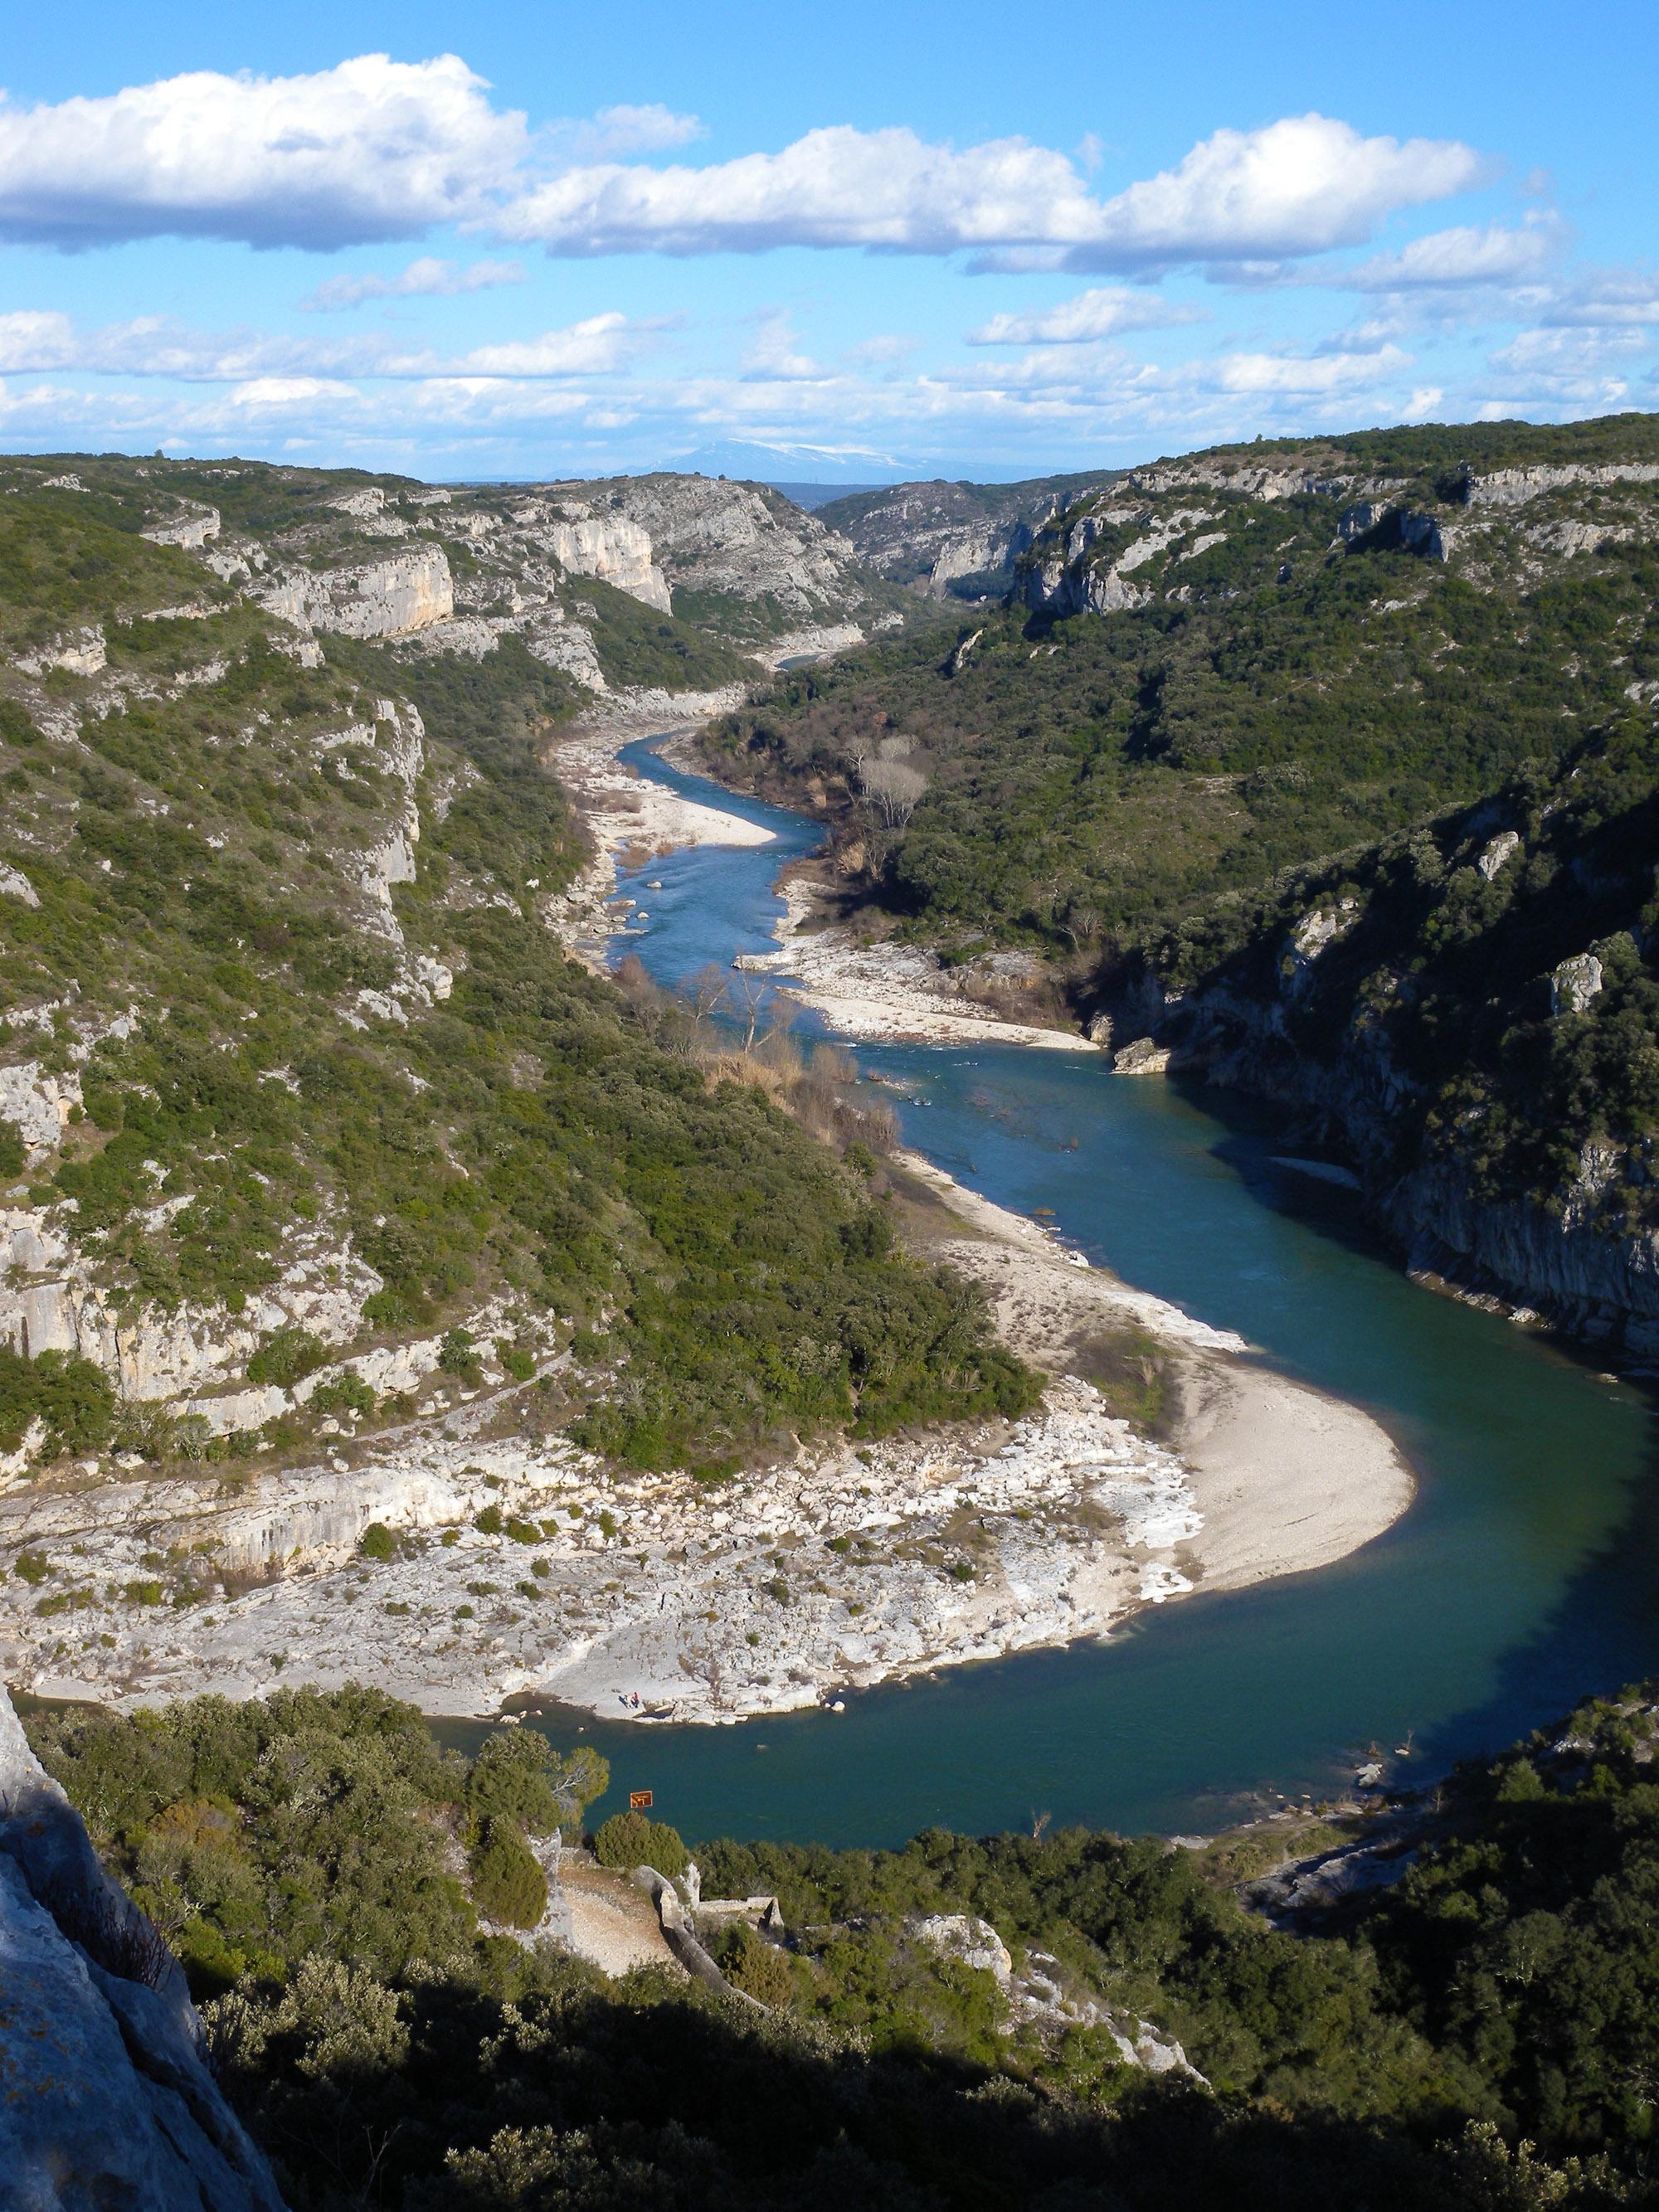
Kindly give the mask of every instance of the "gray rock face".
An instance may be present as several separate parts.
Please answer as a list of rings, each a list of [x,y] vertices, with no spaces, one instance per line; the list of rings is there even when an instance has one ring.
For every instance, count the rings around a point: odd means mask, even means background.
[[[102,1869],[77,1814],[30,1752],[9,1698],[0,1689],[0,2208],[8,2212],[283,2212],[269,2167],[222,2096],[204,2059],[201,2027],[179,1968],[155,1930]]]
[[[1579,486],[1606,487],[1619,483],[1645,483],[1659,481],[1659,465],[1638,463],[1598,465],[1574,464],[1539,465],[1504,469],[1471,478],[1465,489],[1465,502],[1472,507],[1511,507],[1522,505],[1553,490]]]
[[[441,547],[428,546],[365,565],[289,574],[260,592],[266,610],[303,628],[320,629],[363,639],[403,636],[449,618],[454,612],[453,584],[447,561]]]
[[[1477,859],[1476,865],[1481,875],[1489,882],[1494,880],[1510,858],[1520,849],[1522,841],[1518,834],[1510,830],[1496,834],[1487,843]]]
[[[1593,954],[1587,952],[1561,962],[1551,976],[1551,1004],[1553,1015],[1583,1012],[1600,993],[1603,985],[1602,963]]]
[[[983,1919],[963,1914],[943,1914],[927,1917],[915,1925],[918,1938],[945,1957],[954,1959],[970,1968],[991,1972],[1000,1984],[1006,1986],[1012,1977],[1013,1963],[1010,1953],[994,1927]]]
[[[1095,475],[993,486],[937,481],[903,483],[880,493],[854,495],[825,507],[823,518],[850,542],[860,556],[887,578],[933,598],[945,598],[963,578],[983,578],[981,588],[994,594],[1007,589],[1014,580],[1014,565],[1066,500],[1101,488],[1112,480],[1109,471]]]
[[[779,495],[751,484],[690,476],[656,475],[547,489],[581,497],[597,517],[617,517],[640,526],[668,585],[743,599],[770,599],[791,614],[805,618],[845,615],[865,604],[867,583],[852,545]]]

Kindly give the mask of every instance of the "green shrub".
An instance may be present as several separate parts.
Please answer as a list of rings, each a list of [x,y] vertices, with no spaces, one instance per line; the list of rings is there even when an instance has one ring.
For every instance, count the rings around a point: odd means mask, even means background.
[[[491,1536],[501,1534],[504,1527],[504,1517],[500,1508],[492,1504],[483,1508],[475,1517],[475,1528],[480,1532]]]
[[[126,1582],[123,1586],[123,1595],[129,1602],[147,1606],[155,1606],[161,1603],[164,1594],[163,1583],[155,1580],[137,1580]]]
[[[760,2002],[774,2008],[787,2007],[791,2002],[796,1987],[795,1973],[788,1954],[766,1940],[744,1923],[731,1929],[719,1953],[717,1961],[730,1983]]]
[[[608,1786],[609,1771],[605,1759],[586,1746],[569,1754],[560,1754],[539,1731],[526,1726],[492,1735],[481,1748],[468,1780],[465,1803],[474,1821],[510,1821],[532,1832],[544,1835],[570,1819]]]
[[[393,1556],[397,1549],[397,1541],[391,1529],[384,1524],[375,1521],[367,1527],[359,1540],[359,1552],[365,1559],[386,1561]]]
[[[526,1545],[543,1541],[541,1528],[536,1522],[510,1516],[505,1522],[505,1533],[512,1540]]]
[[[450,1329],[442,1336],[437,1364],[441,1371],[457,1377],[470,1377],[477,1372],[477,1356],[471,1331],[458,1326]]]
[[[100,1449],[108,1443],[114,1429],[117,1403],[112,1388],[100,1370],[90,1361],[64,1352],[49,1351],[28,1360],[8,1345],[0,1345],[0,1451],[17,1451],[36,1419],[45,1425],[41,1456],[52,1458]]]
[[[261,1346],[249,1360],[246,1372],[248,1380],[254,1384],[289,1388],[329,1360],[329,1349],[314,1337],[297,1327],[279,1329]]]
[[[20,1553],[15,1564],[13,1571],[15,1576],[28,1583],[36,1586],[47,1578],[52,1571],[45,1555],[27,1551]]]
[[[377,1401],[373,1389],[354,1372],[349,1370],[338,1377],[319,1386],[312,1394],[307,1402],[314,1413],[329,1417],[352,1414],[365,1417],[374,1413]]]
[[[496,1346],[497,1354],[503,1370],[512,1380],[521,1382],[529,1380],[536,1372],[536,1358],[532,1352],[507,1340],[499,1340]]]
[[[0,1116],[0,1180],[9,1180],[22,1175],[26,1164],[27,1152],[21,1133],[9,1121]]]
[[[594,1851],[601,1864],[625,1870],[641,1865],[650,1866],[668,1877],[678,1876],[684,1871],[689,1853],[675,1828],[635,1810],[612,1815],[600,1826],[594,1838]]]
[[[515,1826],[509,1820],[492,1820],[486,1823],[481,1841],[469,1856],[469,1871],[474,1905],[483,1917],[502,1925],[526,1929],[535,1926],[546,1909],[548,1893],[545,1874]]]

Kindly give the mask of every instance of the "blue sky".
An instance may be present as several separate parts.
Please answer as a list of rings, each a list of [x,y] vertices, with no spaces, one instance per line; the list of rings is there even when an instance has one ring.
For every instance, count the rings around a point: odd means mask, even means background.
[[[254,453],[453,477],[599,472],[704,459],[799,477],[1035,473],[1146,458],[1219,440],[1398,421],[1517,415],[1544,421],[1659,404],[1659,164],[1650,114],[1659,76],[1659,10],[1649,4],[1259,4],[1011,12],[1005,5],[613,5],[331,6],[118,7],[99,3],[33,14],[8,36],[0,118],[0,447]]]

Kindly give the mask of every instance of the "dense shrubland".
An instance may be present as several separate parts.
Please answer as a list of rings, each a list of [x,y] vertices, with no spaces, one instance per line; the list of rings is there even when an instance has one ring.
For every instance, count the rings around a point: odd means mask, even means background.
[[[593,1382],[568,1409],[585,1441],[637,1465],[725,1465],[760,1443],[838,1424],[877,1432],[899,1423],[1024,1407],[1032,1379],[997,1346],[972,1293],[897,1253],[864,1154],[846,1164],[781,1109],[829,1096],[742,1054],[685,1052],[655,1010],[565,959],[538,913],[585,857],[569,807],[541,758],[575,690],[511,636],[483,661],[328,640],[325,665],[301,666],[280,624],[216,584],[187,556],[133,535],[143,503],[107,493],[25,491],[0,501],[0,596],[21,636],[101,623],[113,669],[143,666],[144,690],[84,714],[85,679],[59,672],[0,702],[0,856],[23,872],[38,905],[0,896],[0,1048],[64,1074],[79,1039],[84,1105],[25,1195],[72,1231],[122,1312],[249,1309],[308,1232],[349,1249],[382,1278],[363,1310],[366,1337],[442,1328],[493,1295],[559,1322]],[[402,936],[454,971],[453,994],[391,1020],[359,996],[405,990],[401,950],[363,911],[361,861],[402,820],[406,793],[380,749],[375,702],[413,698],[426,725],[416,877],[392,893]],[[598,584],[619,678],[685,684],[728,676],[730,653]],[[109,1438],[108,1408],[67,1402],[87,1382],[40,1365],[32,1376],[0,1370],[0,1443],[46,1417],[54,1444],[85,1450]],[[261,1346],[249,1379],[291,1384],[322,1356],[313,1340]],[[143,613],[190,599],[205,614],[150,623]],[[22,1167],[21,1140],[5,1126],[0,1172]],[[136,1444],[166,1450],[179,1438],[154,1422]]]
[[[1530,759],[1544,762],[1624,708],[1626,686],[1659,677],[1659,556],[1642,533],[1569,558],[1547,558],[1503,518],[1466,558],[1431,562],[1382,529],[1341,539],[1337,528],[1352,494],[1332,489],[1265,502],[1244,490],[1181,488],[1126,501],[1115,487],[1092,504],[1161,514],[1205,506],[1223,540],[1194,553],[1195,527],[1132,574],[1152,595],[1133,609],[1064,619],[996,607],[782,677],[769,700],[718,724],[705,745],[719,774],[819,805],[836,823],[870,900],[946,950],[984,941],[1024,943],[1092,971],[1120,940],[1175,921],[1224,890],[1264,884],[1276,873],[1492,788]],[[1246,470],[1293,457],[1310,471],[1378,471],[1399,488],[1387,496],[1453,514],[1464,466],[1656,458],[1651,423],[1626,418],[1538,433],[1514,425],[1377,433],[1320,444],[1224,449],[1200,460]],[[899,833],[858,805],[860,762],[893,732],[907,737],[928,790]],[[1147,527],[1144,520],[1104,528],[1088,557],[1106,560]],[[1651,505],[1651,487],[1625,487],[1637,506]],[[979,631],[965,658],[951,648]]]
[[[1381,1185],[1414,1168],[1444,1169],[1483,1201],[1526,1195],[1559,1206],[1583,1177],[1587,1146],[1605,1148],[1613,1179],[1599,1194],[1607,1226],[1628,1230],[1656,1218],[1649,1151],[1659,1122],[1659,988],[1650,951],[1659,909],[1655,861],[1659,813],[1659,730],[1635,711],[1550,769],[1523,771],[1476,807],[1439,816],[1378,845],[1285,876],[1267,896],[1214,907],[1146,946],[1147,964],[1174,990],[1206,985],[1217,1006],[1276,1006],[1281,1056],[1350,1073],[1365,1117],[1366,1165]],[[1599,963],[1601,988],[1582,1009],[1553,1004],[1550,980],[1559,966],[1588,953]],[[1310,912],[1341,915],[1341,928],[1313,961],[1286,964],[1296,925]],[[1490,878],[1475,864],[1500,831],[1520,841]],[[1399,1079],[1384,1110],[1374,1071],[1382,1066]],[[1206,1050],[1224,1048],[1232,1030],[1224,1012]]]
[[[1161,515],[1174,533],[1166,550],[1127,572],[1146,603],[1097,617],[988,608],[964,655],[960,622],[787,677],[768,702],[718,724],[704,742],[716,772],[824,812],[848,889],[873,924],[923,938],[952,961],[1007,943],[1042,953],[1082,1016],[1104,1007],[1136,1034],[1179,997],[1170,1033],[1200,1060],[1293,1098],[1352,1096],[1333,1133],[1355,1142],[1379,1191],[1426,1164],[1474,1200],[1528,1199],[1558,1209],[1583,1190],[1589,1146],[1613,1147],[1613,1187],[1595,1192],[1599,1227],[1617,1232],[1654,1216],[1648,1148],[1659,1127],[1659,1019],[1652,815],[1659,801],[1659,543],[1650,483],[1555,488],[1515,508],[1462,505],[1467,470],[1659,459],[1652,421],[1629,417],[1554,430],[1507,424],[1382,432],[1316,444],[1253,446],[1199,457],[1210,476],[1133,500],[1115,487],[1088,505],[1108,517],[1083,558],[1107,564]],[[1265,502],[1249,473],[1289,457],[1308,471],[1376,471],[1390,484],[1372,527],[1343,521],[1352,489],[1312,489]],[[927,787],[904,820],[880,805],[869,766],[897,748]],[[1581,1010],[1552,1008],[1551,973],[1585,952],[1601,963],[1602,989]],[[1406,544],[1387,518],[1409,507],[1437,520],[1453,551],[1439,561]],[[1341,917],[1331,942],[1304,960],[1294,933],[1316,910]],[[1474,864],[1497,830],[1520,837],[1517,855],[1491,874]],[[1199,546],[1200,503],[1224,541]]]
[[[708,1893],[776,1892],[790,1935],[781,1948],[744,1929],[720,1944],[731,1978],[773,2008],[768,2018],[651,1972],[611,1984],[580,1963],[479,1930],[484,1893],[524,1919],[538,1900],[512,1888],[513,1854],[605,1787],[591,1754],[556,1755],[526,1729],[490,1739],[472,1763],[435,1750],[416,1715],[367,1692],[297,1692],[239,1709],[209,1698],[158,1715],[36,1714],[29,1731],[109,1857],[187,1961],[226,2082],[273,2155],[296,2212],[345,2206],[775,2205],[1161,2207],[1340,2202],[1369,2208],[1601,2206],[1652,2203],[1649,2168],[1659,1984],[1650,1893],[1659,1881],[1659,1791],[1650,1779],[1656,1724],[1644,1693],[1583,1709],[1554,1744],[1542,1737],[1454,1778],[1425,1820],[1416,1857],[1395,1888],[1364,1894],[1321,1936],[1279,1931],[1241,1910],[1212,1856],[1073,1831],[1037,1839],[925,1834],[898,1852],[717,1844],[697,1850]],[[1040,1949],[1071,1990],[1178,2036],[1209,2083],[1127,2069],[1104,2027],[1011,2023],[990,1975],[943,1958],[913,1936],[915,1916],[944,1911],[988,1918],[1017,1957]],[[654,1825],[635,1814],[601,1828],[605,1856],[623,1863]]]

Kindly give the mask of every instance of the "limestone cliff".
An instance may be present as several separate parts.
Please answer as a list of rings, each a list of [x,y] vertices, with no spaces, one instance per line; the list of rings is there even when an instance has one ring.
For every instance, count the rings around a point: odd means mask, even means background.
[[[1374,1204],[1418,1269],[1595,1340],[1613,1339],[1646,1357],[1659,1348],[1659,1230],[1650,1082],[1654,939],[1650,919],[1654,733],[1636,716],[1620,736],[1586,740],[1549,776],[1528,770],[1489,799],[1285,879],[1251,910],[1231,915],[1234,942],[1219,958],[1172,934],[1120,988],[1109,1013],[1119,1041],[1149,1031],[1180,1066],[1292,1103],[1355,1158]]]
[[[224,2100],[206,2063],[202,2031],[179,1967],[158,1931],[102,1869],[77,1814],[31,1753],[6,1692],[0,1687],[0,2205],[8,2212],[90,2212],[94,2206],[134,2212],[282,2212],[282,2203],[266,2163]]]
[[[850,543],[768,487],[695,476],[657,475],[547,487],[562,499],[580,497],[599,516],[646,532],[663,573],[675,590],[696,594],[708,617],[736,636],[750,635],[763,609],[768,617],[757,632],[875,617],[890,610],[878,580],[866,568]]]
[[[1000,486],[939,481],[908,483],[829,502],[820,516],[884,576],[928,598],[974,599],[1005,592],[1013,585],[1016,565],[1031,548],[1036,534],[1063,506],[1111,481],[1114,471],[1098,471],[1091,476],[1041,478]]]
[[[454,611],[454,588],[448,562],[441,548],[428,546],[368,564],[284,574],[259,593],[265,608],[304,629],[317,629],[364,639],[400,637],[447,619]]]

